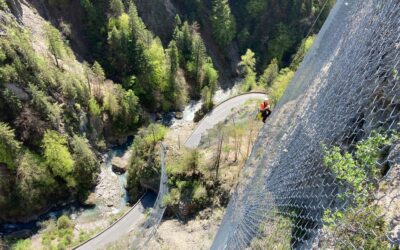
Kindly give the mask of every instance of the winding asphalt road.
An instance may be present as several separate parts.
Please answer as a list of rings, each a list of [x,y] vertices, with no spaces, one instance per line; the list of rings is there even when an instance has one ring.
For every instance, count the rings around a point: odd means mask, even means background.
[[[221,103],[217,106],[202,119],[199,123],[196,128],[190,136],[185,142],[185,146],[189,148],[195,148],[199,145],[202,135],[206,133],[207,130],[213,128],[217,123],[221,122],[227,118],[233,108],[237,107],[243,104],[250,99],[262,99],[265,97],[265,93],[257,92],[252,92],[233,97]]]
[[[137,228],[139,223],[144,220],[145,217],[144,212],[146,208],[152,207],[156,199],[156,195],[151,192],[147,192],[136,205],[131,208],[126,214],[113,224],[102,232],[74,249],[81,250],[91,250],[104,249],[109,244],[116,241],[124,236],[134,229]],[[266,94],[258,92],[254,92],[252,93],[248,93],[233,97],[223,102],[217,106],[200,121],[196,128],[186,141],[184,146],[191,148],[196,148],[199,144],[202,136],[206,131],[225,119],[230,114],[232,109],[243,104],[250,99],[263,99]]]
[[[105,249],[107,245],[116,241],[124,236],[134,229],[138,227],[139,223],[145,219],[144,211],[148,208],[152,208],[156,199],[156,195],[152,192],[148,191],[126,214],[113,224],[102,232],[74,249],[83,250],[90,250]]]

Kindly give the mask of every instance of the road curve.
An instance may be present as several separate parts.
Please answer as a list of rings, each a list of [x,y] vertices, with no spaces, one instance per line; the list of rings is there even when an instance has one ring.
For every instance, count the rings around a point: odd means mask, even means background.
[[[105,249],[107,245],[118,240],[127,234],[138,226],[139,222],[146,218],[144,214],[145,209],[152,207],[156,199],[156,195],[152,192],[149,191],[122,217],[117,221],[105,230],[84,243],[79,246],[74,248],[78,250],[90,250]]]
[[[184,145],[189,148],[195,148],[199,145],[202,135],[209,129],[213,128],[217,124],[225,119],[230,113],[232,109],[241,105],[250,99],[262,99],[265,97],[265,93],[259,92],[252,92],[240,95],[239,95],[226,100],[217,106],[210,112],[199,122],[197,126],[193,132],[186,141]]]

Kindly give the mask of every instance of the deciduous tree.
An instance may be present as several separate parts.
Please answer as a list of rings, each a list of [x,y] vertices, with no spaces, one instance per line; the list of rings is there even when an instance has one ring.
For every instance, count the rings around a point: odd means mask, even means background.
[[[69,150],[66,137],[62,135],[55,131],[49,130],[45,134],[43,140],[43,146],[44,156],[46,164],[51,170],[54,175],[60,177],[65,180],[68,186],[72,187],[76,186],[76,182],[72,175],[74,170],[74,165],[75,163]]]

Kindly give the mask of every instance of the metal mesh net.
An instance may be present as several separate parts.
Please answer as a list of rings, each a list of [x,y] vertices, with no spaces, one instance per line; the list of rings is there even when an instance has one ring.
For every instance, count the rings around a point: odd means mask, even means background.
[[[356,0],[347,2],[338,0],[326,22],[288,89],[260,134],[241,176],[240,182],[229,203],[226,213],[211,249],[289,249],[331,248],[346,249],[386,249],[399,246],[400,230],[400,151],[399,139],[400,103],[400,0]]]
[[[168,180],[166,172],[166,165],[165,161],[166,153],[166,149],[164,145],[160,142],[160,151],[161,173],[159,191],[155,202],[153,207],[148,215],[146,220],[139,230],[138,234],[135,237],[130,246],[131,249],[145,249],[148,242],[154,235],[161,221],[165,211],[166,207],[163,203],[164,196],[168,193]]]

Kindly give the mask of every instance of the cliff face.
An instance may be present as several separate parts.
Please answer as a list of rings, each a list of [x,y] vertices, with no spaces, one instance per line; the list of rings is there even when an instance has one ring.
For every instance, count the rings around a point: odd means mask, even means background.
[[[49,22],[59,29],[70,43],[70,45],[74,52],[78,60],[90,59],[90,55],[88,52],[87,38],[84,29],[84,20],[85,16],[79,0],[74,0],[66,2],[64,1],[55,1],[31,0],[27,0],[26,2],[36,15],[40,16],[45,20]],[[13,2],[20,6],[23,1],[15,0],[7,0]],[[21,16],[24,14],[22,10]]]
[[[165,46],[166,47],[171,39],[174,29],[175,24],[174,19],[178,12],[174,5],[172,4],[170,0],[136,0],[135,3],[138,9],[139,14],[147,26],[154,34],[160,38]]]

